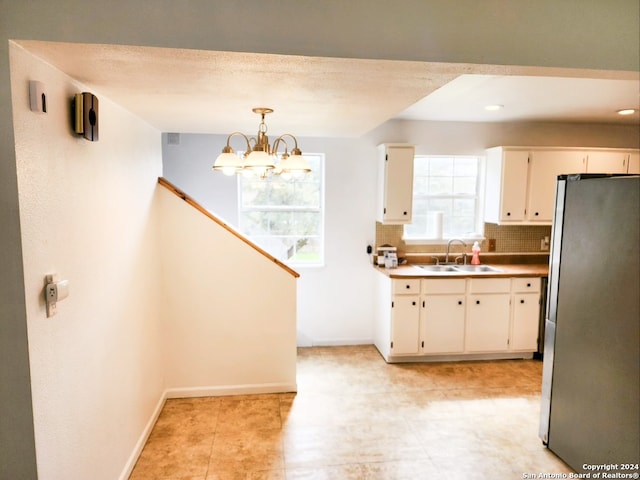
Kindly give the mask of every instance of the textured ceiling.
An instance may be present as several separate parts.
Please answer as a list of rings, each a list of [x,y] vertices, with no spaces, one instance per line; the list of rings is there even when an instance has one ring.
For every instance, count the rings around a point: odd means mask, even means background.
[[[606,81],[623,80],[637,86],[638,74],[634,72],[577,71],[568,69],[331,58],[127,46],[27,41],[19,41],[19,45],[83,84],[99,96],[103,95],[139,116],[161,131],[203,133],[255,132],[260,118],[250,110],[255,107],[269,107],[275,110],[265,121],[273,134],[292,133],[299,136],[346,137],[360,136],[404,112],[404,118],[436,118],[448,109],[446,102],[427,102],[430,94],[462,75],[490,75],[503,79],[497,90],[506,92],[509,88],[508,78],[513,76],[581,78],[586,77]],[[469,121],[488,121],[463,112],[465,106],[458,100],[456,117],[448,116],[446,120]],[[463,98],[464,91],[449,88],[445,93],[450,102]],[[475,102],[482,102],[483,91],[476,91],[474,101],[464,100],[468,108]],[[509,96],[524,101],[533,97],[525,92]],[[571,116],[556,114],[554,120],[571,120]],[[631,100],[638,105],[637,88]],[[598,95],[597,91],[586,90],[589,96]],[[545,120],[544,114],[538,114],[535,120]],[[526,115],[509,120],[527,120]]]

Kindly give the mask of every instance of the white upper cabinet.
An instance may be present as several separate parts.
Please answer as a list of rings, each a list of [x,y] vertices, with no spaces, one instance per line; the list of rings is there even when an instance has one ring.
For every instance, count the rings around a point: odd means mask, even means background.
[[[628,165],[628,169],[627,173],[632,174],[640,174],[640,152],[636,151],[635,152],[631,152],[629,155]]]
[[[591,150],[587,152],[587,173],[594,173],[617,174],[619,173],[640,174],[640,153],[636,150],[625,150],[621,149],[609,150],[601,149],[603,150]]]
[[[522,222],[525,218],[528,173],[529,149],[506,149],[502,147],[487,149],[487,157],[485,222],[507,224],[513,222]]]
[[[555,192],[558,175],[589,173],[640,173],[640,154],[637,150],[611,149],[528,147],[494,147],[486,151],[487,168],[486,175],[485,222],[507,225],[512,224],[534,224],[543,225],[552,223],[555,203]]]
[[[565,174],[577,174],[586,172],[586,155],[583,151],[563,150],[534,150],[531,154],[529,177],[529,190],[527,210],[527,218],[530,222],[548,224],[552,223],[555,206],[555,193],[557,182],[557,176]]]
[[[412,218],[413,186],[414,146],[401,144],[383,144],[378,146],[378,165],[377,220],[384,224],[402,224],[411,223]]]
[[[619,151],[592,151],[587,153],[587,173],[605,173],[609,174],[622,173],[627,173],[628,169],[629,152]]]

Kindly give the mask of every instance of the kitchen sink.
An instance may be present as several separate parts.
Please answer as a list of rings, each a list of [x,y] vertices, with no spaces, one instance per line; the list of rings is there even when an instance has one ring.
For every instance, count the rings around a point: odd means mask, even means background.
[[[458,272],[458,271],[455,266],[451,265],[417,265],[421,268],[430,272]]]
[[[498,273],[503,271],[500,269],[486,265],[456,265],[454,268],[459,271],[464,272],[493,272]]]
[[[499,273],[503,270],[487,265],[453,265],[431,264],[424,265],[415,265],[426,271],[432,273],[454,274],[473,273]]]

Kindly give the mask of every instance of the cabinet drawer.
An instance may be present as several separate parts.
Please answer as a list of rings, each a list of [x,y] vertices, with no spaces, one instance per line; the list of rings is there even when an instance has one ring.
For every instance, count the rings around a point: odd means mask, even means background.
[[[420,279],[408,279],[406,280],[393,280],[393,294],[420,294]]]
[[[466,287],[466,279],[424,279],[422,282],[422,294],[464,294]]]
[[[540,292],[541,280],[539,277],[534,277],[530,278],[512,278],[512,292]]]
[[[471,278],[469,281],[469,293],[506,293],[510,292],[511,284],[511,278],[495,278],[487,279]]]

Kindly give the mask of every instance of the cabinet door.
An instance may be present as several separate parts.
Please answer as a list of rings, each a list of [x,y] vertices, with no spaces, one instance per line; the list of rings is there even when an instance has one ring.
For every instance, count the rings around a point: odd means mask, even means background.
[[[558,175],[567,174],[584,173],[586,169],[586,155],[582,151],[551,151],[534,151],[532,155],[529,173],[529,199],[527,209],[527,217],[529,221],[551,223],[553,218],[555,199],[555,192]]]
[[[527,187],[529,150],[506,150],[501,147],[487,149],[486,166],[485,217],[485,221],[491,223],[517,222],[524,220],[525,216]]]
[[[382,184],[378,187],[383,190],[379,193],[382,197],[382,212],[378,213],[380,222],[388,224],[399,224],[410,223],[412,218],[414,146],[384,146],[381,152],[382,158],[382,167],[379,173],[382,177]]]
[[[421,345],[423,353],[459,353],[464,351],[464,334],[465,316],[464,295],[428,295],[423,297],[422,312]]]
[[[524,220],[525,216],[527,187],[529,151],[505,151],[503,159],[502,193],[502,197],[500,213],[500,218],[502,222],[519,221]]]
[[[619,173],[627,173],[627,166],[628,152],[610,151],[599,151],[597,152],[588,152],[587,161],[587,173],[604,173],[608,174]]]
[[[632,174],[640,174],[640,153],[630,153],[627,161],[628,167],[627,173]]]
[[[510,311],[510,294],[471,294],[467,298],[465,348],[465,352],[491,352],[504,351],[508,350]]]
[[[391,350],[391,355],[415,354],[419,354],[419,340],[420,308],[419,303],[420,297],[416,295],[401,295],[393,297],[391,321],[392,319],[391,338],[392,343]]]
[[[538,341],[540,296],[536,293],[524,293],[513,295],[513,308],[512,331],[510,345],[510,350],[522,350],[533,351],[537,350]]]

